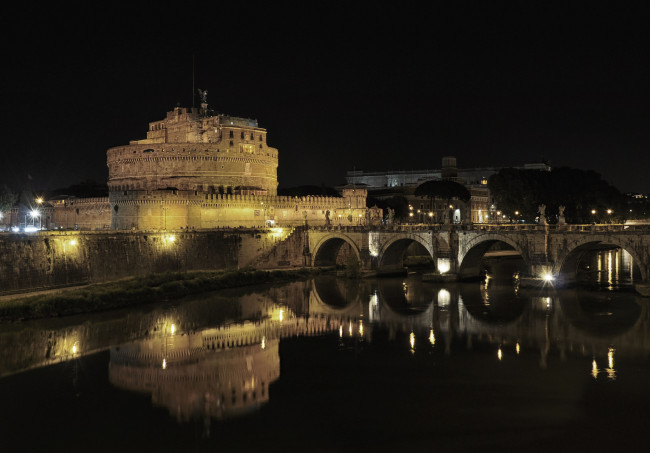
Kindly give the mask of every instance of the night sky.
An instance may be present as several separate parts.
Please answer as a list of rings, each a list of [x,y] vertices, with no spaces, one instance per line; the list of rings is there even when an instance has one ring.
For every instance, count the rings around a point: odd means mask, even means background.
[[[548,159],[551,165],[593,169],[622,191],[650,192],[650,36],[647,11],[618,5],[595,7],[586,2],[567,7],[545,2],[433,2],[425,7],[395,2],[363,8],[348,2],[301,2],[288,9],[267,1],[265,8],[256,3],[236,2],[237,8],[219,2],[203,3],[182,2],[178,10],[159,2],[114,2],[100,6],[94,2],[5,7],[2,22],[2,148],[0,156],[0,183],[19,189],[30,186],[41,191],[67,186],[88,179],[107,180],[106,149],[145,137],[149,122],[162,119],[175,105],[192,106],[194,60],[194,87],[208,90],[209,107],[219,112],[258,119],[261,127],[268,129],[268,143],[280,150],[279,179],[281,186],[341,184],[347,170],[410,170],[440,167],[442,156],[456,155],[459,167],[519,165]]]

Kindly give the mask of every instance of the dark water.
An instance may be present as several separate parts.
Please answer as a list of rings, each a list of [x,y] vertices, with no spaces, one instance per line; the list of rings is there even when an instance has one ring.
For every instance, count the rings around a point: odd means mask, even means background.
[[[555,291],[552,287],[524,290],[497,283],[445,284],[422,283],[418,274],[406,278],[358,281],[321,277],[313,281],[221,292],[170,305],[157,305],[137,310],[0,326],[0,438],[3,451],[510,451],[516,448],[525,451],[638,451],[647,449],[647,429],[650,419],[650,339],[648,301],[624,289]]]

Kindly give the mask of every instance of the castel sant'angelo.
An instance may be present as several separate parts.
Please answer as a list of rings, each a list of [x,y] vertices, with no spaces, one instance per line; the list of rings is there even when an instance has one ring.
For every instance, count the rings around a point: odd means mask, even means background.
[[[112,147],[107,152],[109,198],[73,199],[54,203],[53,227],[76,227],[82,229],[148,230],[159,229],[291,226],[306,225],[357,225],[380,221],[381,209],[366,209],[367,189],[356,187],[342,189],[342,197],[307,196],[303,197],[277,196],[278,150],[267,144],[267,131],[254,120],[216,113],[209,109],[204,90],[200,109],[176,107],[161,120],[151,122],[145,139],[131,141],[128,145]]]

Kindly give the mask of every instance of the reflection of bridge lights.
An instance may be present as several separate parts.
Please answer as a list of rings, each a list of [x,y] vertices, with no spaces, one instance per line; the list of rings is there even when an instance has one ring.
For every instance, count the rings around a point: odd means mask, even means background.
[[[448,307],[450,304],[451,299],[451,295],[449,291],[445,289],[440,289],[437,296],[438,304],[439,307]]]
[[[165,370],[167,366],[167,364],[166,359],[163,359],[162,364],[162,369]]]
[[[617,379],[616,378],[616,372],[614,368],[614,355],[615,349],[610,347],[608,350],[608,363],[609,367],[607,369],[608,379],[613,380]]]
[[[279,321],[282,322],[283,320],[283,310],[280,310],[279,313]]]
[[[413,331],[412,330],[409,336],[409,340],[411,348],[411,350],[414,350],[415,340],[415,336]]]
[[[551,299],[550,297],[546,297],[546,308],[551,308]]]
[[[265,349],[266,345],[266,338],[267,337],[263,336],[261,342],[261,349]]]
[[[175,324],[171,324],[171,326],[170,330],[172,335],[176,334],[175,333],[176,327],[175,329]]]
[[[497,353],[498,360],[501,361],[502,359],[502,350],[500,346]]]
[[[517,356],[520,352],[520,345],[517,341],[515,348]]]
[[[435,338],[434,331],[432,328],[430,331],[429,340],[432,346],[436,345],[435,344]]]
[[[342,338],[343,336],[343,327],[341,324],[339,327],[339,337]]]
[[[592,364],[592,371],[591,373],[594,379],[597,379],[597,376],[599,372],[599,370],[595,359],[593,359]]]
[[[349,335],[352,336],[353,334],[353,329],[351,321],[349,324]]]
[[[363,322],[361,319],[359,322],[359,332],[360,336],[363,336]]]

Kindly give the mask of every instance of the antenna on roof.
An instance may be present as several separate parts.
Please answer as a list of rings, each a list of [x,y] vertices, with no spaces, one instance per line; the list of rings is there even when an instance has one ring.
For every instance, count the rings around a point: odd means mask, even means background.
[[[196,107],[195,106],[195,55],[193,52],[192,59],[192,108]]]

